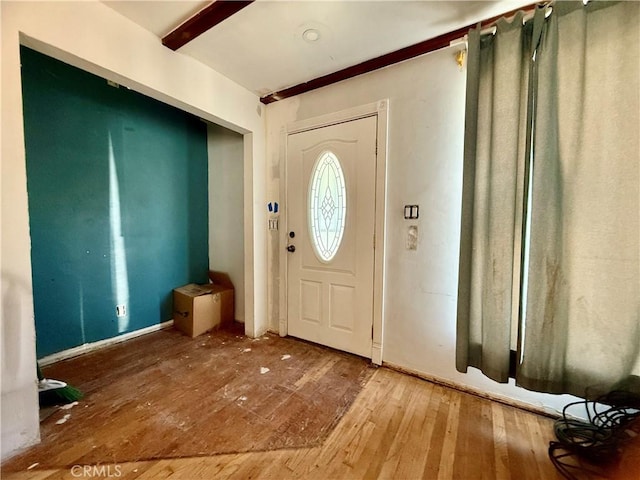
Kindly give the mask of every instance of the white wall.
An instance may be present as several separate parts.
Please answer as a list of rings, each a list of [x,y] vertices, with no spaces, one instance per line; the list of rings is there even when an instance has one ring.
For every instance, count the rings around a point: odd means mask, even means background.
[[[213,122],[223,125],[244,135],[244,230],[246,307],[244,324],[249,335],[260,335],[266,328],[266,261],[264,129],[263,109],[257,97],[201,63],[165,48],[157,37],[137,26],[100,2],[19,2],[1,1],[0,5],[2,26],[1,87],[1,265],[2,295],[1,342],[2,377],[1,392],[1,454],[3,459],[17,449],[36,442],[39,434],[37,398],[33,306],[20,71],[19,46],[21,39],[24,44],[71,64],[124,85]]]
[[[244,248],[241,240],[244,236],[242,219],[244,210],[243,187],[243,139],[241,135],[218,125],[208,125],[209,182],[209,265],[210,269],[228,273],[234,285],[235,307],[235,319],[241,322],[245,321],[244,302]]]
[[[289,123],[389,98],[389,126],[388,139],[383,361],[445,381],[500,397],[506,397],[550,410],[559,409],[573,397],[537,394],[511,385],[497,384],[472,368],[467,375],[458,373],[455,368],[456,305],[460,225],[465,89],[466,72],[460,69],[454,60],[455,49],[448,48],[409,61],[267,106],[267,129],[268,197],[279,199],[281,163],[284,152],[282,128]],[[279,270],[271,267],[279,262],[269,258],[269,312],[285,314],[284,306],[278,304]],[[418,225],[418,251],[407,251],[405,244],[408,225]],[[404,204],[420,204],[420,216],[417,221],[403,220]],[[277,318],[271,318],[270,329],[278,330]],[[270,255],[281,255],[282,249],[270,248]]]

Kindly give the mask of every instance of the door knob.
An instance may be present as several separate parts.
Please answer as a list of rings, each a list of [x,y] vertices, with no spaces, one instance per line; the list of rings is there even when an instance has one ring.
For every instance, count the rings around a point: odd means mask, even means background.
[[[287,251],[292,253],[296,251],[295,245],[288,245],[287,247]]]

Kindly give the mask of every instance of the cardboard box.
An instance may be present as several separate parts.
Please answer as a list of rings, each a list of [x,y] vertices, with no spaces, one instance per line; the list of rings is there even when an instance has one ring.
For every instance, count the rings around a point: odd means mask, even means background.
[[[175,327],[192,338],[232,321],[234,316],[233,287],[229,280],[227,284],[215,284],[211,283],[206,285],[190,284],[177,288],[173,290],[173,318]]]
[[[208,274],[210,282],[209,286],[213,285],[213,290],[219,293],[221,298],[221,325],[226,325],[235,321],[234,296],[234,287],[228,275],[225,272],[209,271]]]

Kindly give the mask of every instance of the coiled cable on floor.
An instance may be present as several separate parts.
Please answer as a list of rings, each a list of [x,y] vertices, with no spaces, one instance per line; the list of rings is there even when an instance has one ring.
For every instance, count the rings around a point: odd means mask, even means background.
[[[630,386],[629,390],[617,389],[595,399],[570,403],[564,407],[561,418],[555,421],[554,430],[557,440],[550,442],[548,453],[553,464],[564,477],[570,480],[596,480],[608,478],[607,471],[616,462],[625,443],[640,433],[633,430],[633,428],[640,429],[636,423],[632,426],[633,421],[640,418],[640,392]],[[587,421],[577,419],[568,412],[578,407],[582,408],[586,411]],[[633,382],[637,383],[637,377],[630,377]]]

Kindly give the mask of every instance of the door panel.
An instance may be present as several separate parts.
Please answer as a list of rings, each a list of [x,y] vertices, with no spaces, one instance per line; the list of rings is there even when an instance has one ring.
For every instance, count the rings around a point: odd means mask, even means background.
[[[373,311],[374,238],[375,218],[376,116],[361,119],[289,135],[287,147],[287,229],[295,235],[287,238],[296,251],[288,253],[287,317],[289,334],[301,338],[371,358]]]

